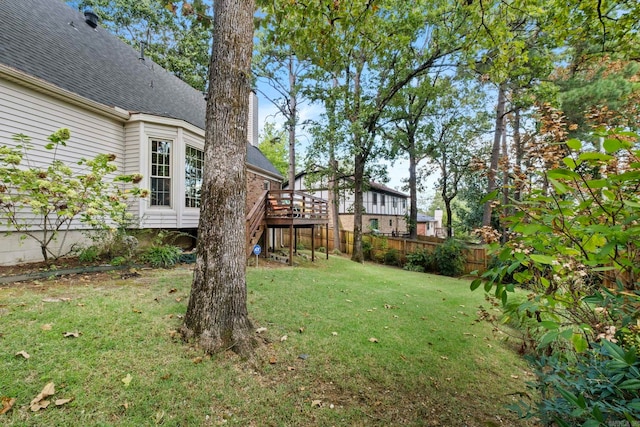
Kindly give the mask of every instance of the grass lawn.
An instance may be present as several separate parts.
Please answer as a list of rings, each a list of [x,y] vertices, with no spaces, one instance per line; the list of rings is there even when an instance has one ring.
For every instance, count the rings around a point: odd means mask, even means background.
[[[190,268],[142,271],[142,277],[122,280],[115,276],[78,276],[63,283],[53,281],[0,286],[0,396],[17,399],[12,409],[0,417],[0,425],[66,426],[115,425],[131,426],[146,425],[188,426],[228,425],[251,426],[317,426],[420,425],[465,426],[524,425],[503,407],[517,399],[530,378],[525,362],[492,335],[490,324],[475,322],[477,306],[485,304],[482,292],[469,292],[469,281],[406,271],[372,264],[359,265],[339,256],[291,268],[265,264],[247,269],[249,311],[256,328],[267,328],[261,334],[270,340],[252,361],[244,361],[229,352],[205,358],[201,351],[181,342],[175,332],[186,309],[191,281]],[[56,385],[49,407],[33,413],[30,403],[50,381]],[[57,407],[56,399],[74,399]],[[22,351],[31,356],[15,355]]]

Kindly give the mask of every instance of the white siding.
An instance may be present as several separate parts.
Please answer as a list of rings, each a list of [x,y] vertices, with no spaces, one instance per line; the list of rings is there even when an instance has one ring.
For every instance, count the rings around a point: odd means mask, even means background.
[[[39,148],[47,142],[47,137],[59,128],[65,127],[70,129],[71,137],[67,147],[61,147],[58,151],[58,158],[73,165],[82,157],[92,157],[100,153],[112,153],[116,155],[116,163],[120,172],[124,168],[124,132],[123,123],[96,114],[5,80],[0,80],[0,144],[7,145],[14,143],[11,138],[14,134],[23,133],[32,138],[35,148]],[[38,149],[32,157],[33,161],[48,160],[51,154],[48,150]]]
[[[43,148],[51,134],[60,128],[70,128],[71,137],[66,146],[58,146],[55,158],[66,163],[72,168],[80,168],[76,163],[82,158],[90,158],[102,153],[111,153],[116,155],[117,173],[122,173],[124,166],[124,137],[123,124],[115,119],[109,119],[76,106],[5,80],[0,80],[0,145],[16,145],[11,136],[21,133],[30,137],[33,148],[28,154],[30,166],[44,166],[51,162],[52,151]],[[31,213],[26,211],[22,218],[35,224],[40,222]],[[81,224],[75,223],[72,228],[84,228]],[[3,220],[0,230],[8,230]]]
[[[37,261],[43,261],[43,258],[40,247],[36,240],[30,238],[22,239],[20,233],[12,233],[10,234],[3,234],[0,238],[0,265],[12,265]],[[92,242],[80,231],[70,231],[66,237],[64,244],[60,238],[55,243],[50,245],[52,252],[62,255],[68,254],[73,248],[90,246]],[[40,235],[42,233],[35,232]]]

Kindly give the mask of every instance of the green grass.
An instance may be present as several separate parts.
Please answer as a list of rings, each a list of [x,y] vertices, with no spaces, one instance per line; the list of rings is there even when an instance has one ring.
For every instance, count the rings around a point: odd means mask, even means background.
[[[143,277],[126,281],[76,277],[73,283],[44,282],[40,285],[0,286],[0,395],[18,399],[12,411],[0,416],[0,425],[181,425],[297,426],[316,425],[416,425],[473,426],[522,424],[503,407],[514,401],[514,393],[525,391],[526,363],[494,337],[489,324],[475,322],[477,306],[484,303],[482,293],[469,291],[469,281],[409,272],[372,264],[360,265],[339,257],[293,268],[268,266],[248,269],[248,306],[255,326],[268,328],[263,334],[272,342],[259,349],[257,359],[247,363],[229,352],[199,359],[204,354],[173,336],[186,309],[191,277],[189,269],[143,271]],[[73,402],[32,413],[28,404],[50,380],[57,386],[54,399],[73,398]],[[65,332],[81,332],[79,338],[63,338]],[[26,350],[30,359],[14,355]],[[121,380],[131,375],[128,386]]]

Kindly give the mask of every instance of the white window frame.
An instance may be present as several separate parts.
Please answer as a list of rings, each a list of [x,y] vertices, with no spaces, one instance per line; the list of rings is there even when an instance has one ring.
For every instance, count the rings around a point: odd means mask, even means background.
[[[156,208],[171,208],[173,204],[172,202],[173,194],[172,187],[173,183],[172,170],[173,166],[172,162],[174,141],[170,139],[158,138],[150,138],[149,142],[150,164],[149,174],[150,194],[149,202],[151,207]],[[154,144],[161,143],[168,145],[168,154],[160,153],[156,150],[156,162],[154,162]],[[157,180],[164,182],[163,189],[161,193],[154,189],[154,183]],[[167,194],[163,197],[167,203],[158,204],[153,202],[161,197],[157,194]],[[158,163],[158,156],[168,157],[164,162]]]
[[[185,145],[185,200],[184,198],[185,208],[192,208],[196,209],[200,208],[201,198],[199,191],[201,189],[204,170],[204,151],[198,148],[189,145]],[[189,193],[191,186],[189,178],[187,176],[187,167],[189,164],[189,158],[194,159],[196,172],[199,169],[199,187],[197,182],[195,183],[196,191],[196,196],[192,197]],[[190,156],[190,151],[196,153],[194,154],[200,153],[200,158],[196,157]],[[194,178],[197,181],[198,177]]]

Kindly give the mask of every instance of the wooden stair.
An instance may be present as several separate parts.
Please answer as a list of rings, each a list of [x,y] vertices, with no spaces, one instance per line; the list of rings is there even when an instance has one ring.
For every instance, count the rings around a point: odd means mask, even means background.
[[[259,241],[266,228],[265,220],[266,210],[266,203],[268,191],[264,191],[249,213],[246,218],[246,237],[247,259],[251,256],[254,247]]]

